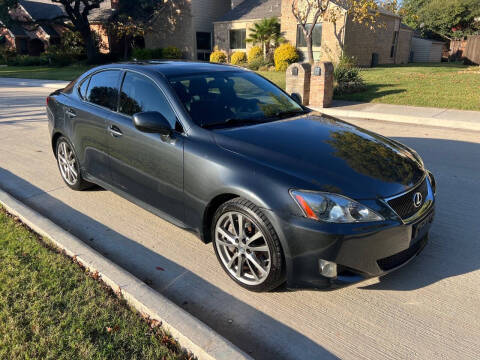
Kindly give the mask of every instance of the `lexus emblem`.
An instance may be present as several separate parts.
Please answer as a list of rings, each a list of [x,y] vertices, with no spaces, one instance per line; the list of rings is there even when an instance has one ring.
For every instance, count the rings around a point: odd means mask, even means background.
[[[423,197],[421,193],[419,192],[418,192],[414,194],[413,199],[413,203],[416,209],[422,205]]]

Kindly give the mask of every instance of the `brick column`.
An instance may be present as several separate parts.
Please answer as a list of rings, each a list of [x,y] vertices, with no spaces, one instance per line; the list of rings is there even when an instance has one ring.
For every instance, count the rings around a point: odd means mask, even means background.
[[[333,72],[334,68],[332,62],[316,62],[313,67],[311,72],[310,89],[310,105],[314,107],[324,108],[328,107],[332,104],[333,96],[334,85],[333,76]]]
[[[295,63],[290,65],[287,69],[286,74],[286,92],[293,97],[297,97],[303,105],[309,105],[310,91],[311,65],[307,63]]]

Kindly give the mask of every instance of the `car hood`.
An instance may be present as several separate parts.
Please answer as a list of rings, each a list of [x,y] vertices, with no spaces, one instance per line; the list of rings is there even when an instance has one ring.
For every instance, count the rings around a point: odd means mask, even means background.
[[[215,140],[218,146],[246,157],[260,164],[280,171],[301,180],[313,190],[327,191],[341,194],[356,199],[372,199],[386,197],[400,193],[418,183],[424,175],[423,166],[415,153],[400,143],[334,118],[317,113],[311,113],[298,117],[250,126],[215,130]]]

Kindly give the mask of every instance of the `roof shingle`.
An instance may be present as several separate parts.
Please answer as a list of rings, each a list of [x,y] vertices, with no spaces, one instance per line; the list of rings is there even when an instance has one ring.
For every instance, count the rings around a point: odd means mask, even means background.
[[[218,22],[228,21],[249,20],[277,17],[281,17],[281,0],[245,0],[237,6],[224,15]]]
[[[62,6],[57,4],[52,3],[51,0],[20,0],[19,3],[28,13],[32,17],[34,21],[45,20],[49,20],[57,18],[65,15],[65,13]]]

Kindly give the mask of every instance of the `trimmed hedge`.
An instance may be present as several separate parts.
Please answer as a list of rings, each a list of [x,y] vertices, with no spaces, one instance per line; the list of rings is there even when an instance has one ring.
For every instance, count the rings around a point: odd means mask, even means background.
[[[210,54],[210,62],[219,63],[225,63],[227,62],[227,58],[226,54],[222,51],[218,50],[216,50]]]
[[[241,65],[246,63],[247,59],[247,54],[244,52],[234,52],[231,57],[231,59],[230,63],[233,65]]]
[[[253,62],[258,61],[259,57],[261,59],[263,59],[263,53],[262,49],[258,46],[253,46],[248,52],[248,57],[247,55],[248,63],[252,63]]]
[[[284,43],[277,48],[274,53],[274,58],[276,71],[286,71],[289,65],[299,60],[299,55],[297,50],[292,44],[288,43]]]

